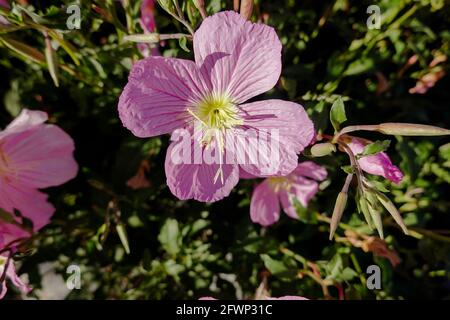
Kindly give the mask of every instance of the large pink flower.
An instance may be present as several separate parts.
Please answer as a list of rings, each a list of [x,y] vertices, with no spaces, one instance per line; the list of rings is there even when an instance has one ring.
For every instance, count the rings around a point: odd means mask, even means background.
[[[262,183],[257,186],[253,192],[251,200],[250,209],[251,220],[264,226],[268,226],[278,221],[280,214],[280,201],[285,213],[291,218],[298,219],[297,212],[295,206],[295,198],[299,201],[302,206],[306,207],[311,198],[318,192],[318,181],[324,180],[327,176],[327,171],[322,167],[312,162],[308,161],[299,164],[295,170],[287,176],[283,177],[272,177],[265,179]]]
[[[24,217],[28,218],[33,224],[33,231],[37,231],[48,223],[55,209],[47,200],[47,195],[39,191],[38,189],[59,185],[75,177],[78,167],[73,157],[74,145],[73,140],[62,130],[58,126],[43,124],[48,119],[46,112],[23,110],[19,116],[4,130],[0,132],[0,208],[7,212],[12,213],[16,210]],[[16,239],[29,236],[28,232],[15,225],[0,221],[0,248]],[[16,218],[18,223],[22,222],[20,218]]]
[[[32,289],[24,283],[18,276],[14,265],[14,261],[10,258],[8,262],[8,257],[4,255],[0,255],[0,299],[4,297],[7,291],[6,280],[9,279],[11,283],[23,292],[27,293]]]
[[[195,62],[174,58],[152,57],[137,62],[130,73],[129,81],[121,95],[118,108],[122,123],[138,137],[150,137],[173,132],[177,129],[186,129],[191,135],[189,145],[194,148],[200,146],[202,153],[207,152],[215,155],[218,161],[209,164],[204,161],[179,163],[173,160],[174,153],[178,152],[177,141],[173,141],[167,153],[165,166],[168,186],[174,195],[181,199],[193,199],[209,202],[218,200],[228,195],[239,179],[239,167],[256,176],[288,175],[297,165],[297,156],[310,142],[314,135],[313,125],[303,108],[298,104],[277,100],[273,100],[245,103],[249,99],[270,90],[277,83],[281,70],[281,44],[273,28],[260,24],[253,24],[234,12],[221,12],[205,19],[194,35]],[[246,133],[249,129],[255,131],[263,141],[275,141],[278,146],[278,158],[269,157],[260,162],[257,153],[268,147],[248,146]],[[247,159],[246,163],[225,161],[225,153],[236,155],[240,159]],[[236,140],[236,150],[230,150],[224,141]],[[194,134],[194,122],[199,125],[201,134]],[[174,134],[171,139],[176,140],[179,134]],[[265,167],[270,162],[270,168]]]
[[[383,152],[381,152],[374,155],[361,157],[358,161],[358,163],[362,170],[363,170],[370,174],[377,175],[381,176],[395,183],[400,183],[403,178],[403,174],[397,166],[393,165],[388,155]],[[361,138],[351,137],[347,144],[355,155],[357,155],[363,152],[365,146],[371,143],[371,141]]]

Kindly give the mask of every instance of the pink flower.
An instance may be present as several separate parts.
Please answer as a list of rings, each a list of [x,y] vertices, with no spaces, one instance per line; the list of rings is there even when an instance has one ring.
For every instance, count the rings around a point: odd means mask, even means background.
[[[266,297],[265,300],[308,300],[310,299],[300,296],[284,296],[276,298],[272,297]]]
[[[48,118],[46,113],[39,111],[30,111],[25,109],[6,129],[0,132],[0,208],[12,214],[17,209],[22,216],[28,218],[33,224],[33,231],[37,231],[48,223],[55,209],[47,200],[47,195],[39,191],[38,189],[59,185],[75,177],[78,167],[73,157],[74,145],[73,140],[62,130],[57,126],[43,124]],[[0,248],[16,239],[29,236],[28,232],[14,225],[0,221]],[[16,218],[18,223],[22,222],[20,218]]]
[[[281,71],[281,44],[273,28],[264,25],[248,22],[235,12],[227,11],[206,18],[195,33],[193,41],[195,61],[160,57],[150,57],[137,62],[130,73],[129,80],[121,95],[118,108],[120,117],[124,125],[138,137],[150,137],[173,132],[172,141],[180,137],[178,128],[190,132],[189,147],[200,148],[202,153],[209,152],[219,159],[213,163],[196,162],[182,163],[174,162],[174,153],[178,152],[177,141],[173,141],[167,152],[165,167],[168,187],[180,199],[194,199],[207,202],[215,201],[227,196],[239,180],[239,167],[256,176],[288,175],[297,165],[297,156],[310,142],[314,135],[313,124],[302,107],[295,103],[278,100],[269,100],[248,103],[244,102],[273,88],[277,82]],[[267,140],[272,139],[279,143],[279,155],[278,159],[268,158],[273,166],[269,171],[257,158],[253,147],[243,147],[247,129],[251,129]],[[234,152],[249,160],[243,163],[225,161],[225,154]],[[237,150],[231,151],[223,141],[234,139],[237,143]],[[201,135],[192,134],[195,121],[201,128]],[[276,135],[270,130],[278,130]]]
[[[390,159],[386,153],[382,152],[369,156],[365,156],[359,159],[358,163],[362,170],[363,170],[370,174],[377,175],[381,176],[395,183],[400,183],[403,178],[403,174],[397,166],[393,165]],[[372,142],[366,139],[351,137],[351,140],[347,144],[355,155],[357,155],[363,152],[365,146]]]
[[[10,6],[7,0],[0,0],[0,7],[7,9],[10,9]],[[0,17],[0,24],[7,25],[9,24],[8,20],[5,17],[1,16]]]
[[[310,300],[306,298],[301,296],[284,296],[276,298],[277,297],[270,297],[266,296],[261,300]],[[212,297],[202,297],[198,299],[201,300],[218,300]]]
[[[280,201],[285,213],[291,218],[298,219],[297,211],[294,205],[294,199],[298,200],[302,206],[306,207],[311,198],[318,192],[318,181],[324,180],[327,176],[326,170],[322,167],[312,162],[308,161],[299,164],[295,170],[287,176],[283,177],[269,177],[256,187],[251,198],[250,211],[251,219],[254,223],[258,223],[264,226],[268,226],[278,221],[280,214]]]
[[[0,255],[0,300],[6,295],[7,290],[6,283],[6,279],[9,279],[12,283],[15,286],[23,292],[27,293],[32,289],[24,283],[18,276],[14,265],[14,261],[10,258],[8,262],[8,257],[4,256],[5,255]]]
[[[0,0],[0,7],[2,7],[8,9],[10,8],[9,2],[6,0]]]
[[[140,20],[140,24],[145,33],[152,33],[156,31],[156,22],[154,12],[155,14],[155,0],[143,0],[141,4],[140,10],[141,14]],[[150,46],[144,43],[137,43],[138,48],[144,57],[149,57],[150,55],[155,56],[159,55],[158,49],[156,45]]]

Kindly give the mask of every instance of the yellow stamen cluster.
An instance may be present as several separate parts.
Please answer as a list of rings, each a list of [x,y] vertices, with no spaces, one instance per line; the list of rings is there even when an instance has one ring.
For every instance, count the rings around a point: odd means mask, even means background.
[[[287,177],[269,177],[268,180],[270,185],[275,192],[279,192],[281,189],[288,190],[291,188],[292,184],[289,178]]]
[[[187,110],[208,129],[228,129],[238,125],[242,125],[243,122],[238,115],[238,108],[231,102],[230,98],[223,94],[216,94],[214,93],[207,96],[195,106],[194,111]]]

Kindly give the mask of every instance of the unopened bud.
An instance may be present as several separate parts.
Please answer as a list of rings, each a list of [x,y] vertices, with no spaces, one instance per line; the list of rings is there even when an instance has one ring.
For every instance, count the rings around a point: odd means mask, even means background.
[[[320,143],[316,144],[311,147],[311,152],[312,156],[317,157],[321,157],[326,156],[336,151],[336,148],[334,144],[327,142],[325,143]]]
[[[433,136],[450,135],[450,130],[434,126],[417,124],[403,123],[383,123],[378,125],[377,131],[382,133],[391,135],[412,136]]]
[[[340,192],[337,197],[332,216],[330,226],[330,234],[329,239],[332,240],[334,234],[341,219],[343,213],[345,209],[348,197],[347,193],[345,192]]]
[[[133,42],[144,43],[158,43],[160,40],[160,35],[157,33],[149,33],[147,34],[138,34],[128,35],[124,36],[124,40]]]
[[[391,215],[399,226],[400,226],[402,230],[405,234],[409,234],[406,226],[405,225],[400,213],[393,203],[390,201],[388,197],[381,193],[377,193],[377,197],[380,202]]]
[[[251,17],[253,9],[253,0],[242,0],[240,6],[240,13],[247,21]]]
[[[199,11],[203,19],[205,19],[207,16],[205,8],[205,1],[203,0],[194,0],[194,4]]]

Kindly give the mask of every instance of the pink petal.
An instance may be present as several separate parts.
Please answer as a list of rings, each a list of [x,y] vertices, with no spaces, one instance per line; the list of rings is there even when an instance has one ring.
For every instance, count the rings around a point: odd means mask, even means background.
[[[18,226],[1,221],[0,222],[0,249],[4,248],[16,240],[28,238],[30,235],[30,233],[23,229]]]
[[[13,285],[23,292],[27,294],[30,290],[31,292],[31,287],[30,287],[23,282],[18,276],[14,265],[14,261],[11,259],[7,267],[6,274],[6,278],[7,278],[11,281]],[[2,299],[5,295],[7,291],[6,284],[6,280],[1,283],[0,284],[0,299]],[[3,274],[3,269],[4,268],[0,267],[0,275]],[[1,256],[4,260],[8,258],[5,256]]]
[[[283,190],[279,192],[279,198],[284,212],[290,217],[294,219],[298,219],[299,218],[292,198],[296,196],[290,194],[285,190]]]
[[[299,163],[297,167],[292,174],[298,176],[300,176],[310,178],[318,181],[322,181],[326,179],[327,175],[327,172],[325,168],[311,161],[304,161],[306,162]]]
[[[253,179],[258,178],[258,177],[251,174],[245,171],[240,167],[239,170],[239,175],[240,179]]]
[[[250,131],[257,130],[261,143],[257,146],[245,146],[244,139],[239,139],[240,144],[239,151],[246,153],[246,158],[250,160],[242,166],[243,170],[255,176],[284,176],[289,174],[297,167],[298,161],[298,154],[307,146],[309,145],[314,136],[314,126],[301,105],[295,103],[279,100],[265,100],[241,105],[241,111],[240,115],[244,121],[243,127]],[[237,134],[239,138],[244,136],[243,132],[241,135]],[[269,151],[279,151],[272,153]]]
[[[397,166],[393,165],[390,159],[386,153],[382,152],[371,156],[365,156],[358,160],[358,162],[362,170],[363,170],[370,174],[377,175],[381,176],[395,183],[400,183],[403,178],[403,174]],[[370,141],[353,137],[352,137],[351,141],[347,143],[350,148],[355,155],[362,153],[366,144],[372,143]]]
[[[2,191],[0,194],[0,207],[4,210],[12,214],[15,208],[17,210],[21,213],[21,215],[29,219],[33,222],[33,230],[37,231],[48,223],[55,210],[53,206],[49,203],[47,201],[48,196],[45,194],[21,184],[15,183],[5,183],[5,179],[0,179],[0,188]]]
[[[280,214],[280,210],[278,196],[272,188],[268,180],[266,179],[254,189],[251,200],[250,209],[250,213],[251,219],[254,223],[258,223],[264,226],[268,226],[278,221]]]
[[[0,139],[10,134],[15,133],[22,132],[38,126],[44,123],[49,119],[46,113],[41,111],[32,111],[24,108],[21,112],[4,130],[0,132]]]
[[[10,8],[10,6],[7,0],[0,0],[0,7],[2,7],[8,9]]]
[[[301,296],[282,296],[277,298],[271,297],[266,297],[266,300],[310,300],[306,298]]]
[[[207,164],[203,157],[197,158],[194,149],[200,150],[202,155],[206,148],[199,146],[199,142],[193,138],[189,138],[191,155],[189,161],[182,161],[174,160],[180,152],[181,142],[172,142],[167,151],[165,165],[165,170],[167,178],[167,184],[173,194],[182,200],[193,199],[204,202],[213,202],[228,196],[231,191],[239,180],[239,170],[237,165],[233,164],[225,164],[224,158],[221,159],[222,165],[215,163]],[[220,167],[223,173],[223,179],[215,177]],[[212,146],[212,153],[218,152],[216,148]]]
[[[198,299],[201,300],[218,300],[212,297],[202,297]]]
[[[19,181],[24,184],[27,188],[43,188],[60,185],[75,177],[79,168],[73,157],[74,146],[73,139],[58,127],[53,125],[35,125],[26,130],[26,126],[33,122],[28,120],[27,124],[17,121],[4,131],[9,134],[0,138],[0,153],[2,153],[5,159],[3,164],[7,169],[7,177],[13,181]]]
[[[298,177],[293,184],[290,191],[300,202],[304,207],[306,207],[311,199],[313,198],[318,191],[319,190],[317,182],[312,180],[301,177]]]
[[[186,110],[202,98],[209,90],[201,76],[195,63],[191,61],[173,58],[149,57],[135,63],[129,76],[129,80],[120,97],[118,107],[121,123],[139,137],[150,137],[172,132],[176,129],[184,127],[193,118]]]
[[[255,24],[248,21],[234,11],[224,11],[216,14],[205,19],[194,35],[194,51],[196,64],[201,67],[205,78],[210,78],[215,91],[222,93],[228,93],[235,103],[242,103],[253,97],[265,92],[274,87],[277,82],[281,72],[281,44],[274,29],[264,24]]]

